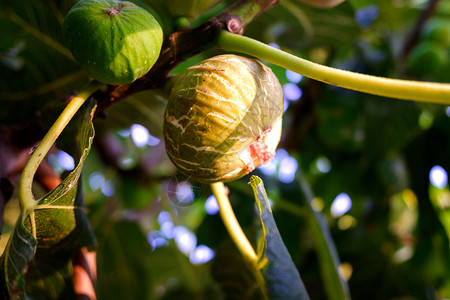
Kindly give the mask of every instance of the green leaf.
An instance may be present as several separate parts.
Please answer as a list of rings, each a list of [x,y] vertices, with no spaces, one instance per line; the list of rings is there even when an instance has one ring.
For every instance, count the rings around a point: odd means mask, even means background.
[[[354,11],[351,6],[345,3],[336,7],[329,9],[321,9],[312,7],[293,0],[285,0],[264,13],[246,27],[246,35],[265,42],[275,42],[283,48],[287,48],[294,51],[310,49],[313,47],[330,47],[340,46],[342,49],[348,45],[352,45],[360,31],[354,19]]]
[[[74,60],[71,53],[65,44],[61,28],[65,13],[75,1],[68,0],[62,1],[25,1],[21,0],[13,1],[7,0],[0,12],[0,35],[2,39],[0,43],[0,94],[0,122],[16,122],[29,119],[34,112],[50,102],[57,101],[73,92],[77,87],[82,86],[89,80],[87,74]]]
[[[304,286],[297,269],[286,247],[283,242],[273,217],[268,198],[262,180],[256,176],[250,177],[250,183],[254,193],[261,219],[262,225],[262,234],[260,243],[263,247],[263,251],[260,255],[264,257],[261,260],[267,259],[268,263],[264,274],[267,284],[267,290],[270,299],[310,299]]]
[[[307,217],[311,233],[311,237],[315,245],[319,261],[321,272],[329,299],[338,300],[351,298],[348,286],[345,280],[340,277],[338,270],[340,263],[338,253],[330,232],[327,226],[326,221],[322,215],[314,210],[311,203],[314,197],[309,185],[304,178],[300,168],[297,170],[297,176],[299,179],[301,189],[304,195],[304,200],[306,203],[307,213]]]
[[[98,281],[98,297],[102,299],[148,299],[153,285],[152,271],[158,264],[152,265],[150,259],[152,254],[150,245],[147,241],[145,235],[136,223],[125,221],[120,221],[116,223],[108,218],[108,216],[104,216],[100,230],[98,233],[100,247],[98,253],[99,276]]]
[[[6,285],[10,297],[22,299],[58,299],[64,291],[71,290],[71,263],[72,255],[82,247],[95,245],[95,240],[88,222],[81,191],[78,187],[82,167],[91,147],[94,135],[92,120],[95,107],[92,101],[79,112],[77,120],[73,121],[79,129],[78,136],[80,148],[79,162],[75,169],[53,190],[38,201],[38,205],[33,212],[28,215],[21,214],[11,235],[5,250],[1,258],[2,268],[1,276]]]
[[[108,120],[104,120],[105,128],[109,128],[112,126],[118,126],[122,128],[128,128],[133,124],[141,124],[149,130],[151,134],[157,137],[162,137],[162,126],[164,119],[164,113],[167,102],[167,94],[160,90],[154,89],[150,90],[146,90],[132,95],[125,100],[127,101],[122,101],[112,107],[108,111]]]
[[[211,272],[214,279],[220,287],[225,296],[226,299],[235,300],[252,300],[267,299],[263,291],[257,281],[252,270],[247,266],[243,257],[231,239],[224,239],[216,250],[216,254],[212,264],[212,268]]]

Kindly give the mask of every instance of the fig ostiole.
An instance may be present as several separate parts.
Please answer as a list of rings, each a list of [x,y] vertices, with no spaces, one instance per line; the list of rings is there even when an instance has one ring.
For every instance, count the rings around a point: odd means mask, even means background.
[[[146,74],[158,59],[162,45],[163,35],[161,27],[154,17],[146,10],[130,2],[111,0],[82,0],[75,4],[65,17],[63,28],[68,45],[76,61],[82,65],[91,77],[101,82],[114,85],[130,83]]]
[[[281,85],[272,71],[258,60],[232,55],[220,55],[204,61],[188,69],[176,80],[170,94],[164,121],[164,137],[168,156],[177,167],[190,178],[204,183],[225,182],[237,179],[247,174],[260,165],[265,163],[273,157],[281,135],[281,124],[284,100]]]

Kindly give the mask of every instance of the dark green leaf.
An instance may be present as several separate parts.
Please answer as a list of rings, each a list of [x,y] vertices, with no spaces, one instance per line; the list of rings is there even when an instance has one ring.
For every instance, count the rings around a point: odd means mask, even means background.
[[[262,180],[256,176],[251,176],[250,183],[254,192],[259,212],[261,217],[262,227],[262,234],[261,238],[264,249],[262,254],[268,261],[267,268],[265,271],[265,278],[267,282],[267,286],[268,294],[270,299],[310,299],[304,286],[297,269],[289,253],[282,240],[274,219],[272,213],[268,198]]]
[[[266,299],[264,294],[258,284],[252,271],[248,269],[242,255],[230,239],[225,239],[218,248],[212,266],[212,276],[220,287],[227,299],[234,300],[253,300]]]
[[[88,80],[87,75],[74,60],[70,51],[65,45],[61,27],[66,11],[75,1],[61,1],[57,4],[53,1],[6,1],[0,12],[0,35],[3,39],[0,43],[0,92],[0,121],[9,123],[18,121],[17,117],[22,117],[26,120],[35,110],[40,109],[49,102],[57,101],[73,92],[76,88],[85,84]],[[20,114],[11,119],[14,111],[20,111]]]

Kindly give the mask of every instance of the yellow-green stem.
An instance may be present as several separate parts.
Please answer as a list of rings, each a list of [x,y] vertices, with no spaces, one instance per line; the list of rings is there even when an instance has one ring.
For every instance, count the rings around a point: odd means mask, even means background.
[[[226,228],[235,244],[236,245],[246,261],[255,267],[257,264],[258,258],[256,253],[252,246],[248,240],[239,223],[234,213],[228,197],[226,192],[224,184],[222,182],[219,182],[211,184],[211,188],[215,197],[216,197],[220,210],[220,214]]]
[[[358,91],[381,96],[406,100],[411,100],[450,105],[450,84],[403,80],[385,78],[351,72],[321,65],[295,56],[272,47],[253,39],[235,34],[222,30],[216,43],[222,50],[237,52],[250,55],[282,67],[298,73],[310,78],[337,86]]]
[[[32,212],[37,204],[32,193],[32,186],[34,175],[40,164],[58,137],[71,119],[90,95],[100,88],[101,84],[95,81],[90,83],[83,89],[71,100],[44,137],[37,148],[34,151],[28,161],[22,173],[19,184],[19,202],[24,216],[25,216]]]

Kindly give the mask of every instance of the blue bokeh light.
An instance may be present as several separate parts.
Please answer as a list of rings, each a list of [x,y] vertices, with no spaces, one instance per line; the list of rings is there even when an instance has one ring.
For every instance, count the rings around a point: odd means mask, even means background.
[[[152,249],[152,251],[156,249],[157,248],[169,245],[168,241],[164,238],[160,232],[156,230],[151,230],[147,235],[147,240],[150,245],[151,245]]]
[[[445,169],[438,165],[436,165],[431,168],[429,175],[430,183],[434,186],[438,188],[442,189],[447,185],[448,181],[448,175]]]
[[[171,239],[174,238],[174,224],[171,222],[173,221],[167,221],[160,225],[160,231],[167,239]]]
[[[268,162],[259,166],[258,169],[259,170],[265,175],[267,176],[271,176],[274,175],[277,170],[277,166],[275,163],[274,159],[273,159]]]
[[[205,204],[205,209],[206,213],[210,215],[214,215],[218,213],[219,211],[219,207],[216,199],[214,195],[211,195],[206,199]]]
[[[331,207],[331,214],[335,217],[339,217],[343,215],[348,212],[351,208],[352,206],[352,202],[350,197],[345,193],[340,193],[334,200]]]
[[[157,220],[159,225],[162,225],[167,222],[172,222],[172,217],[170,213],[162,209],[158,215]]]
[[[215,253],[212,249],[205,245],[200,245],[195,248],[195,249],[189,256],[191,263],[196,264],[200,264],[205,263],[209,261],[214,258],[215,254]]]
[[[113,196],[115,192],[115,188],[112,182],[110,181],[106,181],[102,184],[101,189],[102,193],[106,196],[109,197]]]
[[[284,114],[287,110],[290,104],[289,99],[288,101],[285,97],[283,100],[284,100],[283,112]]]
[[[296,84],[292,83],[288,83],[283,86],[283,91],[284,97],[288,100],[292,101],[296,101],[300,98],[302,94],[302,90]]]
[[[129,137],[131,133],[129,129],[120,129],[122,130],[118,130],[117,133],[119,135],[122,137]]]
[[[280,46],[276,43],[272,42],[274,43],[269,43],[268,45],[274,48],[279,49],[280,49]]]
[[[303,79],[303,75],[297,73],[287,69],[285,73],[286,74],[286,78],[292,83],[297,84]]]
[[[151,146],[155,146],[159,144],[161,140],[159,138],[155,137],[149,133],[149,137],[147,143],[147,145]]]
[[[449,118],[450,116],[450,107],[449,105],[446,109],[446,114]]]
[[[89,175],[89,185],[93,192],[101,188],[105,182],[105,178],[103,174],[100,172],[94,172]]]
[[[358,25],[362,28],[367,28],[371,26],[372,24],[377,18],[379,14],[379,10],[377,5],[373,4],[359,9],[356,12],[355,18]]]
[[[60,166],[65,170],[70,171],[74,169],[75,167],[75,163],[73,157],[64,151],[60,150],[57,153],[57,159]]]

